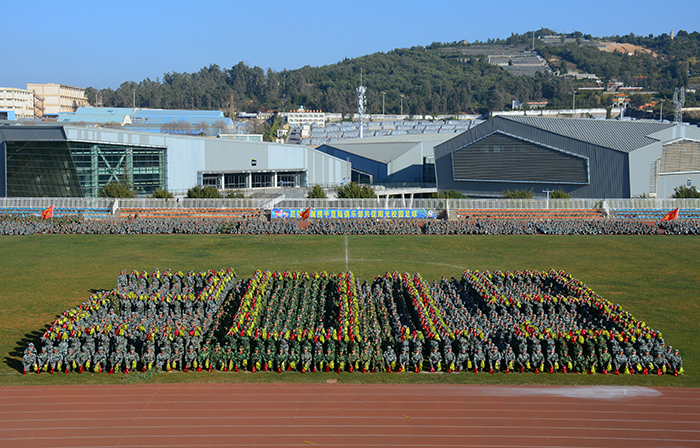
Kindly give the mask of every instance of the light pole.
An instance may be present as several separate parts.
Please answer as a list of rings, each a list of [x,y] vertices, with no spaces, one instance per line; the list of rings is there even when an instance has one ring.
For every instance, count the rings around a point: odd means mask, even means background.
[[[554,191],[552,190],[541,190],[547,195],[546,200],[546,208],[549,209],[549,204],[550,194]]]
[[[572,103],[572,115],[575,115],[575,97],[576,93],[574,90],[573,94]]]
[[[401,117],[403,120],[403,101],[404,95],[402,94],[400,94],[401,100],[400,111]]]
[[[383,91],[381,92],[383,97],[382,106],[382,114],[384,117],[385,113],[385,94],[387,94]]]

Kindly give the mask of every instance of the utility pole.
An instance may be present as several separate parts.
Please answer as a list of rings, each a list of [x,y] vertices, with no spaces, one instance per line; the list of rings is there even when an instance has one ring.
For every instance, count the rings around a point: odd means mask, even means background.
[[[402,118],[401,118],[403,121],[403,101],[404,95],[402,94],[400,94],[401,99],[400,112]]]
[[[134,87],[132,91],[133,98],[132,99],[132,104],[134,109],[136,108],[135,103],[135,96],[136,88]]]
[[[382,114],[384,117],[385,113],[385,96],[386,92],[382,91],[382,93],[381,91],[383,99],[382,104]]]
[[[573,94],[572,105],[572,115],[575,115],[575,97],[576,93],[574,90]]]

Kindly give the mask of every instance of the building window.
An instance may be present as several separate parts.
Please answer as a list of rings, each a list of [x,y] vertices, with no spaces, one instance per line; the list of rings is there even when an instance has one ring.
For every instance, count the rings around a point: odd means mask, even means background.
[[[252,187],[255,188],[273,187],[272,181],[272,177],[273,177],[271,173],[257,173],[252,175]]]
[[[247,182],[247,178],[246,174],[238,173],[233,174],[225,174],[225,189],[237,189],[248,188]]]
[[[295,187],[299,185],[298,178],[298,174],[277,174],[277,187]]]
[[[204,175],[202,179],[202,183],[204,187],[210,186],[211,187],[217,188],[221,188],[220,183],[220,176],[216,175]]]

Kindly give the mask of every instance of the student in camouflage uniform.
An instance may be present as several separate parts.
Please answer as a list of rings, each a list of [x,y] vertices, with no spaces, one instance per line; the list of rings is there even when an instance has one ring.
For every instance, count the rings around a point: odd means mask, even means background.
[[[516,360],[515,354],[512,349],[511,345],[507,345],[505,353],[503,355],[503,360],[506,367],[506,373],[508,373],[512,370],[514,370],[515,358]]]
[[[452,349],[451,345],[447,345],[447,349],[444,355],[444,359],[446,367],[447,367],[447,371],[450,372],[457,370],[456,361],[456,357],[452,350]]]
[[[529,354],[526,348],[524,350],[521,344],[521,350],[517,357],[518,363],[520,367],[520,372],[522,373],[530,371],[531,367],[531,362]]]
[[[299,368],[300,364],[300,355],[297,350],[297,345],[293,343],[290,347],[290,351],[288,359],[289,361],[290,370],[296,370]]]
[[[600,356],[600,361],[601,367],[603,370],[603,374],[609,374],[612,368],[612,357],[608,351],[608,347],[604,347]]]
[[[483,354],[481,346],[478,346],[473,356],[473,362],[474,372],[477,373],[484,370],[486,365],[486,361],[484,353]]]
[[[628,372],[629,370],[629,366],[627,356],[625,355],[623,350],[620,350],[618,354],[617,354],[614,359],[615,375],[619,375],[621,370],[624,369]]]
[[[494,345],[491,350],[488,357],[489,373],[499,372],[501,367],[502,356],[497,347]]]
[[[136,371],[138,367],[139,356],[136,352],[135,347],[131,345],[128,352],[124,354],[125,368],[125,373],[129,373],[129,371]]]
[[[679,350],[675,349],[670,359],[669,363],[673,372],[674,376],[682,375],[684,372],[682,360],[681,356],[679,354]]]
[[[406,372],[408,366],[410,362],[410,356],[409,351],[407,347],[403,347],[402,350],[401,354],[399,356],[399,371],[402,372]]]
[[[395,352],[391,346],[387,346],[386,350],[384,352],[384,358],[385,364],[389,373],[391,373],[396,367],[397,358]]]
[[[424,359],[422,354],[422,350],[418,347],[416,347],[414,352],[412,356],[412,364],[415,372],[418,373],[422,371]]]
[[[559,371],[559,357],[556,352],[555,347],[550,345],[549,348],[549,352],[546,359],[546,366],[551,374]],[[553,339],[549,339],[550,341]]]
[[[632,349],[631,353],[628,358],[628,363],[632,374],[638,373],[642,373],[643,369],[640,358],[637,354],[636,350]]]
[[[641,358],[641,362],[643,366],[643,373],[644,375],[648,375],[654,368],[653,361],[654,361],[653,357],[650,353],[648,346]]]
[[[326,372],[328,372],[335,369],[336,362],[335,357],[334,349],[334,345],[332,341],[327,341],[326,353],[324,359],[326,366]]]
[[[38,374],[37,353],[36,355],[34,344],[30,342],[28,346],[24,351],[23,358],[23,373],[25,376],[28,371],[37,372]]]
[[[312,354],[310,353],[308,344],[304,344],[303,348],[302,349],[303,351],[300,356],[302,368],[302,373],[305,373],[309,371],[311,367],[312,363]]]
[[[532,356],[532,363],[535,368],[535,373],[539,373],[543,371],[544,369],[544,356],[541,352],[541,350],[539,346],[536,347],[536,351]]]

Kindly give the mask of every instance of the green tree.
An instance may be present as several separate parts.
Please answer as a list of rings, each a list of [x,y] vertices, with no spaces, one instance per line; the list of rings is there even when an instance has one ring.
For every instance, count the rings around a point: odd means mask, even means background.
[[[527,190],[523,190],[515,189],[513,190],[504,190],[502,194],[504,198],[511,199],[531,199],[534,197],[534,193],[533,189]]]
[[[98,197],[109,198],[134,198],[135,194],[132,183],[129,181],[127,176],[120,176],[119,181],[115,182],[111,181],[98,189]]]
[[[153,192],[151,196],[153,198],[166,198],[164,199],[172,198],[175,196],[174,195],[166,189],[160,187],[153,191]]]
[[[245,198],[245,195],[243,191],[239,189],[235,190],[231,190],[226,193],[226,198],[235,199],[241,198]]]
[[[220,198],[222,197],[218,190],[214,187],[210,186],[203,187],[199,186],[194,187],[189,189],[187,193],[187,198]]]
[[[550,198],[555,199],[569,199],[572,197],[562,189],[556,189],[550,193]]]
[[[337,198],[377,198],[374,190],[371,186],[367,185],[359,185],[354,182],[351,182],[345,185],[337,187]]]
[[[700,198],[700,191],[697,190],[695,186],[688,187],[683,185],[674,188],[674,194],[671,196],[674,198]]]
[[[321,186],[319,185],[314,185],[309,191],[307,197],[307,198],[314,199],[323,199],[327,198],[327,196],[325,192]]]

